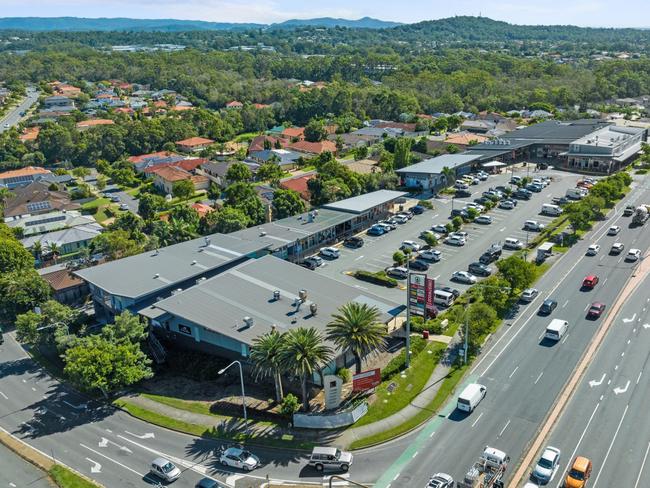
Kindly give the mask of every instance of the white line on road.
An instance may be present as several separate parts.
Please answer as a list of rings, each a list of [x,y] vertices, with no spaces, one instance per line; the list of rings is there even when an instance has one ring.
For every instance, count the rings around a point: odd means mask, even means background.
[[[587,304],[584,309],[585,313],[587,310],[590,306],[590,304]]]
[[[603,255],[602,255],[599,260],[602,261],[603,260],[605,256]]]
[[[4,393],[0,391],[0,394],[6,401],[8,398]]]
[[[572,454],[568,459],[574,459],[576,453],[590,425],[599,407],[600,403],[597,403],[580,437]],[[563,480],[566,472],[570,465],[568,463],[559,479]],[[561,488],[563,485],[563,481],[559,481],[561,482],[557,485],[557,488]]]
[[[642,375],[642,371],[640,371],[636,381],[637,386],[638,385]]]
[[[145,475],[136,471],[128,466],[125,465],[107,456],[102,453],[91,448],[83,444],[80,444],[80,446],[104,458],[108,460],[141,477],[144,477]]]
[[[353,260],[356,261],[357,261],[364,258],[364,255],[362,255],[358,256],[358,257]]]
[[[499,437],[501,437],[509,425],[511,421],[509,418],[507,422],[501,431],[500,432],[498,436]]]
[[[515,368],[510,375],[509,378],[513,378],[512,377],[516,372],[517,371],[519,366],[515,367]]]
[[[91,469],[91,473],[101,473],[101,464],[87,457],[85,459],[94,465],[89,469]]]
[[[623,414],[620,420],[614,435],[609,446],[604,459],[601,465],[597,476],[595,480],[592,488],[595,488],[597,484],[604,467],[612,448],[625,417],[629,407],[629,404],[627,404]]]
[[[566,306],[569,302],[569,300],[568,300],[563,304],[562,308],[565,308]]]
[[[395,476],[392,481],[396,481],[399,477],[401,473],[398,472]]]
[[[650,450],[650,443],[649,443],[644,456],[639,472],[634,488],[638,487],[641,476],[647,459],[648,454]]]
[[[418,452],[417,450],[412,456],[412,460],[413,459],[417,456]]]
[[[429,435],[429,438],[433,437],[433,436],[435,433],[435,431],[433,432]]]
[[[608,278],[605,278],[603,282],[603,286],[605,284]]]
[[[481,412],[481,413],[477,419],[476,419],[472,425],[473,428],[478,422],[482,416],[483,414],[483,412]]]
[[[507,227],[502,227],[504,228],[499,229],[499,232],[501,232],[505,231]]]
[[[543,374],[543,372],[541,372],[535,381],[534,384],[537,384],[538,382],[541,378]]]
[[[545,333],[545,331],[542,331],[542,332],[538,338],[538,340],[541,340]]]
[[[567,341],[569,334],[570,333],[567,333],[562,341],[562,345],[563,344]]]

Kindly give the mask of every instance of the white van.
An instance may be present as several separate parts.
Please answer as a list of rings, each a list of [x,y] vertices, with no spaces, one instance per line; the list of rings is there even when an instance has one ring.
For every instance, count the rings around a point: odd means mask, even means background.
[[[557,205],[551,204],[543,204],[541,209],[541,213],[544,215],[554,216],[558,216],[563,213],[563,209]]]
[[[434,304],[442,306],[447,307],[451,306],[454,300],[454,295],[448,292],[440,290],[434,290]]]
[[[460,394],[457,401],[457,409],[470,413],[474,410],[485,396],[487,390],[486,386],[476,383],[471,383]]]
[[[559,341],[564,336],[568,329],[568,321],[561,319],[553,319],[546,329],[544,336],[546,338],[555,341]]]
[[[583,198],[587,193],[585,189],[579,188],[571,188],[573,189],[568,189],[566,192],[566,197],[570,199],[578,200]]]

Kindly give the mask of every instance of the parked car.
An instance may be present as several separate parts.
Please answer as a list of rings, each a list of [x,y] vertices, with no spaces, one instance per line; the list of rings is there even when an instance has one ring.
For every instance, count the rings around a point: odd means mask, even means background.
[[[451,280],[463,283],[469,284],[473,284],[477,282],[477,277],[468,272],[462,271],[455,271],[452,275]]]
[[[489,176],[488,173],[487,173],[483,171],[478,171],[477,174],[478,178],[482,181],[483,181],[487,180]]]
[[[509,210],[516,208],[513,200],[504,200],[499,203],[499,208]]]
[[[454,188],[457,190],[469,190],[469,188],[468,184],[463,182],[459,180],[454,184]]]
[[[403,241],[400,247],[401,250],[407,250],[407,249],[413,252],[415,252],[419,251],[421,246],[417,243],[414,241],[410,240],[406,240],[404,241]]]
[[[389,267],[385,269],[385,273],[389,276],[399,279],[406,279],[408,276],[408,272],[407,268],[403,267]]]
[[[444,241],[446,244],[456,246],[463,246],[466,244],[466,240],[463,238],[459,236],[453,236],[449,235]]]
[[[464,209],[454,208],[456,209],[452,209],[451,214],[450,214],[452,218],[458,216],[459,216],[464,219],[470,218],[468,212]]]
[[[537,231],[541,231],[545,228],[544,224],[541,223],[534,220],[526,220],[523,227],[524,230]]]
[[[195,486],[195,488],[221,488],[221,485],[215,480],[211,478],[202,478]]]
[[[473,221],[478,224],[482,224],[487,225],[492,223],[492,219],[490,216],[484,215],[480,215],[482,216],[479,216]]]
[[[453,478],[449,475],[445,473],[435,473],[429,480],[425,488],[454,488],[455,484]]]
[[[352,236],[345,239],[343,244],[347,247],[352,248],[359,248],[363,246],[364,242],[362,238],[357,236]]]
[[[417,271],[427,271],[429,268],[429,264],[425,261],[422,259],[417,259],[417,258],[412,261],[410,261],[409,265],[410,269]]]
[[[433,226],[432,225],[431,230],[437,233],[443,234],[447,234],[448,232],[446,226],[439,224],[437,224]]]
[[[550,299],[545,299],[541,306],[540,305],[539,314],[544,315],[548,315],[552,313],[553,311],[557,306],[557,301]]]
[[[322,266],[324,262],[322,258],[319,256],[314,255],[309,257],[304,260],[305,263],[310,263],[308,264],[313,265],[313,269]]]
[[[446,286],[439,288],[439,290],[444,291],[453,295],[455,300],[456,299],[461,295],[461,292],[459,290],[452,287]]]
[[[606,305],[600,302],[594,302],[590,307],[587,313],[587,317],[590,318],[599,318],[602,314],[604,311],[606,307]]]
[[[518,250],[523,249],[524,245],[521,241],[515,238],[510,237],[505,239],[503,246],[504,249]]]
[[[599,281],[599,280],[598,276],[594,275],[587,275],[589,276],[585,277],[582,283],[582,287],[586,289],[592,289],[596,286]]]
[[[526,186],[525,188],[530,191],[538,193],[542,191],[544,187],[538,184],[531,183],[527,185]]]
[[[119,207],[120,210],[123,211],[128,211],[129,209],[128,205],[124,203],[121,203]]]
[[[621,253],[624,249],[625,247],[623,243],[614,243],[611,248],[610,250],[610,254],[613,255],[617,255]]]
[[[398,214],[393,217],[393,219],[397,221],[399,224],[403,224],[407,223],[409,219],[408,218],[406,215]]]
[[[379,221],[374,225],[379,225],[385,228],[386,231],[390,231],[394,230],[398,227],[399,223],[393,216],[392,218],[385,220]]]
[[[561,452],[559,449],[548,445],[543,452],[532,473],[532,477],[541,484],[547,484],[553,479],[557,472],[559,467]]]
[[[457,189],[455,195],[456,198],[466,198],[471,197],[472,193],[469,189]]]
[[[615,226],[611,226],[608,230],[607,235],[611,236],[616,235],[620,232],[621,229],[620,226],[614,225]]]
[[[492,200],[484,196],[472,200],[476,203],[485,206],[487,203],[492,201]]]
[[[593,244],[589,246],[587,250],[586,255],[590,256],[594,256],[597,255],[600,249],[600,245],[596,244]]]
[[[441,236],[438,234],[437,234],[431,230],[425,230],[421,232],[419,236],[420,238],[425,239],[428,237],[432,237],[436,239],[436,240],[440,240]]]
[[[565,205],[569,203],[571,201],[565,197],[555,197],[552,199],[552,203],[558,205]]]
[[[419,215],[425,212],[425,207],[421,205],[418,204],[411,208],[411,210],[415,215]]]
[[[520,297],[520,301],[527,303],[531,302],[538,296],[539,292],[539,290],[535,288],[526,288],[522,293]]]
[[[520,189],[513,193],[513,197],[518,198],[516,199],[530,200],[532,196],[532,192],[529,191],[525,189]]]
[[[485,265],[479,262],[473,262],[468,265],[468,271],[473,274],[479,276],[490,276],[492,273],[492,269]]]
[[[175,466],[172,462],[167,459],[162,457],[158,457],[152,461],[149,472],[157,477],[162,480],[168,482],[172,482],[176,480],[181,476],[181,472],[179,468]]]
[[[111,199],[111,202],[116,203],[120,202],[121,199],[120,198],[118,195],[112,195],[110,199]]]
[[[469,208],[474,208],[480,213],[484,212],[485,210],[485,206],[478,203],[472,202],[469,203],[468,202],[464,209],[466,210]]]
[[[436,262],[440,261],[441,257],[441,252],[437,250],[432,249],[428,249],[426,250],[421,250],[418,252],[418,256],[422,259],[424,259],[430,261]]]
[[[635,249],[633,248],[632,250],[631,248],[625,258],[625,261],[636,261],[640,258],[641,252],[639,249]]]
[[[468,237],[468,233],[465,231],[456,231],[452,233],[451,232],[450,236],[455,237],[460,237],[464,239],[467,239]]]
[[[237,468],[246,471],[250,471],[256,468],[260,465],[260,461],[258,457],[246,450],[236,447],[230,447],[221,454],[220,461],[221,465]]]
[[[385,228],[379,225],[376,224],[374,225],[368,229],[367,234],[369,235],[376,236],[380,236],[386,233],[386,232]]]
[[[319,250],[320,255],[331,259],[335,259],[339,258],[340,254],[340,250],[338,248],[334,247],[324,247]]]

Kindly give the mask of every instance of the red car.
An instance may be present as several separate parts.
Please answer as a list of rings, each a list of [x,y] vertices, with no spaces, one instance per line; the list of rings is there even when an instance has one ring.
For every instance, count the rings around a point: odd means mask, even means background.
[[[595,287],[599,280],[599,278],[595,275],[590,275],[586,277],[585,277],[582,283],[582,287],[585,288],[591,289]]]
[[[600,317],[603,313],[606,307],[606,305],[602,303],[598,302],[593,302],[587,313],[587,317],[590,318],[596,318]]]

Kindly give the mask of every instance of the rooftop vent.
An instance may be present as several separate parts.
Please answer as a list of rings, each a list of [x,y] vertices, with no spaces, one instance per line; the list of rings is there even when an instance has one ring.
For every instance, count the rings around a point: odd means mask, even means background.
[[[205,244],[205,246],[209,246],[211,242],[210,237],[205,236],[207,237],[204,238]]]
[[[196,259],[195,261],[194,259],[191,264],[192,265],[196,265],[197,263]]]
[[[253,327],[254,323],[254,319],[253,318],[249,316],[245,316],[243,319],[243,325],[237,330],[244,330]]]
[[[196,280],[196,284],[199,284],[206,280],[206,277],[202,277]]]
[[[172,291],[172,295],[175,295],[183,291],[181,288],[178,288]]]
[[[159,278],[160,277],[159,273],[155,273],[153,277],[155,279]]]
[[[159,250],[157,249],[156,248],[153,254],[153,256],[155,256],[159,255]]]
[[[273,293],[273,299],[276,301],[280,300],[281,296],[281,294],[279,290],[274,290]]]
[[[307,298],[307,290],[303,289],[300,289],[299,292],[299,297],[301,302],[305,302]]]
[[[316,315],[318,307],[316,303],[311,303],[309,308],[310,308],[311,315],[314,316]]]
[[[266,231],[262,230],[262,232],[261,230],[259,236],[262,237],[266,236],[267,232],[266,234]]]

